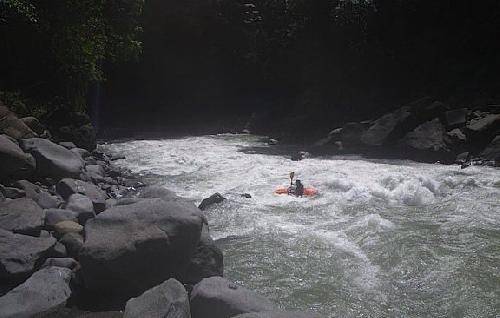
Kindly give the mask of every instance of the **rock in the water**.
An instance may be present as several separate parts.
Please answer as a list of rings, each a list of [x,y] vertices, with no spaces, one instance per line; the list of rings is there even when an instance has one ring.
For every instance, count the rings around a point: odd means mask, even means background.
[[[467,108],[463,108],[461,109],[451,110],[444,113],[445,120],[446,126],[448,129],[457,128],[463,126],[465,126],[467,119],[468,112],[469,112]]]
[[[86,196],[79,193],[76,193],[71,195],[68,199],[68,201],[65,206],[65,209],[72,211],[78,212],[78,222],[83,225],[85,224],[87,220],[95,217],[94,208],[93,202]]]
[[[19,146],[4,135],[0,135],[0,180],[17,179],[29,176],[34,172],[36,164],[34,157],[22,151]]]
[[[138,297],[130,299],[125,306],[124,318],[154,318],[158,317],[167,318],[191,318],[189,301],[187,293],[183,285],[174,279],[170,279],[161,284],[148,290]]]
[[[28,138],[32,138],[36,135],[22,120],[17,117],[17,115],[10,111],[7,107],[0,103],[0,134],[5,134],[15,139]]]
[[[71,258],[48,258],[42,266],[41,268],[56,266],[57,267],[67,268],[73,270],[79,268],[79,264],[75,259]]]
[[[52,251],[57,241],[53,237],[43,238],[37,238],[20,234],[16,234],[0,229],[0,286],[2,282],[19,282],[25,279],[48,257],[52,257]]]
[[[500,160],[500,135],[497,135],[481,154],[481,157],[487,160]]]
[[[416,126],[414,117],[411,112],[411,107],[405,106],[393,112],[385,115],[374,121],[370,127],[362,134],[361,139],[364,144],[371,146],[382,146],[400,138],[410,131]]]
[[[45,226],[49,229],[54,229],[54,226],[58,223],[64,221],[72,221],[77,222],[78,220],[78,213],[73,211],[62,209],[49,209],[45,210]]]
[[[59,309],[65,306],[72,293],[70,286],[70,282],[73,276],[71,269],[57,267],[47,267],[35,273],[25,282],[0,298],[0,317],[48,317]]]
[[[164,188],[155,186],[149,186],[142,188],[139,194],[140,198],[159,198],[167,201],[176,200],[180,198],[174,193],[174,192]]]
[[[33,138],[31,139],[26,139],[21,141],[21,145],[24,150],[32,154],[36,160],[36,172],[39,177],[48,177],[56,180],[67,177],[78,177],[83,168],[83,162],[79,156],[63,147],[59,145],[55,144],[48,140],[39,138]]]
[[[318,314],[310,312],[294,312],[271,311],[267,312],[257,312],[238,315],[233,317],[234,318],[318,318],[322,317]]]
[[[106,202],[107,196],[103,191],[93,184],[89,183],[79,180],[75,179],[65,178],[58,182],[56,186],[56,190],[64,199],[68,200],[71,195],[78,193],[84,195],[89,198],[92,202],[95,212],[99,213],[105,210],[106,206]]]
[[[207,198],[203,199],[199,206],[197,207],[201,210],[204,210],[210,206],[214,204],[220,203],[224,201],[225,199],[220,193],[216,193]]]
[[[69,233],[81,233],[83,230],[83,226],[73,221],[69,220],[64,220],[66,221],[61,221],[55,224],[54,226],[54,230],[57,236],[57,237],[61,237]]]
[[[240,195],[243,197],[248,199],[253,197],[250,195],[252,194],[247,193],[245,193]]]
[[[23,117],[25,118],[21,118],[21,119],[26,126],[28,126],[31,130],[39,135],[43,135],[46,130],[46,128],[40,122],[37,118],[33,117]]]
[[[0,228],[14,232],[29,235],[38,236],[43,225],[44,217],[43,211],[33,200],[25,198],[17,199],[0,203]]]
[[[208,226],[204,223],[200,240],[195,252],[191,258],[185,275],[182,276],[182,282],[190,284],[196,284],[205,278],[216,276],[223,276],[223,253],[215,244],[209,233]]]
[[[413,131],[407,134],[403,139],[403,143],[407,148],[410,155],[413,151],[415,154],[420,153],[423,155],[429,155],[428,161],[433,161],[437,158],[446,158],[449,154],[449,150],[445,141],[445,131],[443,126],[437,118],[419,126]],[[430,156],[431,154],[439,154],[438,157]],[[422,158],[422,160],[426,160],[425,156]]]
[[[192,318],[203,318],[207,317],[228,318],[240,314],[253,312],[272,311],[277,309],[273,303],[264,297],[253,292],[243,287],[237,285],[221,277],[213,277],[204,279],[193,288],[191,295],[191,310]]]
[[[366,128],[363,124],[354,122],[349,122],[342,127],[340,131],[340,140],[346,148],[353,148],[358,147],[361,143],[361,138],[363,134],[366,130]]]
[[[123,298],[137,295],[169,278],[178,276],[180,271],[184,270],[199,241],[202,224],[202,217],[200,212],[195,206],[157,199],[145,199],[133,204],[112,207],[86,223],[84,247],[80,254],[79,260],[82,265],[82,271],[84,282],[87,288],[96,292],[107,292]]]

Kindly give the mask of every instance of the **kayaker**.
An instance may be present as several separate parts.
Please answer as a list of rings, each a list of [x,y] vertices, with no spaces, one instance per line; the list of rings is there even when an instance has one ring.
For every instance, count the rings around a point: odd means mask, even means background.
[[[304,192],[304,187],[300,180],[297,179],[295,185],[295,193],[293,193],[297,196],[303,196]]]

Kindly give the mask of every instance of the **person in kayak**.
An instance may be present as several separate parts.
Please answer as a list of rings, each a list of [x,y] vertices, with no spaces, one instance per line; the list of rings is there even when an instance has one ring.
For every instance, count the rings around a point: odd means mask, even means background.
[[[304,186],[301,182],[301,180],[297,179],[294,185],[293,181],[295,174],[296,173],[292,172],[290,174],[290,186],[288,189],[288,194],[294,195],[297,196],[303,196],[304,192]]]

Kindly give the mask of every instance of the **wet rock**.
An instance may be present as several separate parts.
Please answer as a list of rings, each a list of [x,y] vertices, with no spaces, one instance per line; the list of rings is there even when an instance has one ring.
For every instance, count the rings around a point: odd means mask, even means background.
[[[56,190],[63,198],[67,200],[72,195],[78,193],[84,195],[89,198],[92,202],[95,212],[99,213],[105,210],[106,206],[105,202],[107,198],[106,194],[103,191],[93,184],[79,180],[75,179],[66,178],[59,181],[56,186]]]
[[[208,208],[210,206],[214,204],[220,203],[224,201],[225,199],[220,193],[216,193],[207,198],[203,199],[199,206],[197,207],[201,210],[204,210]]]
[[[474,112],[475,118],[471,119],[467,124],[467,128],[471,131],[476,132],[480,132],[488,130],[494,127],[498,127],[500,123],[500,114],[490,114],[488,113]]]
[[[19,282],[27,278],[44,260],[52,255],[52,251],[56,243],[55,239],[51,237],[45,238],[37,238],[20,234],[16,234],[0,229],[0,286],[2,282]]]
[[[365,134],[366,128],[364,124],[353,122],[349,122],[344,125],[340,131],[340,140],[342,144],[349,148],[356,147],[362,144],[361,139],[364,132]]]
[[[251,291],[243,287],[237,285],[221,277],[213,277],[204,279],[193,288],[191,295],[191,310],[192,318],[202,318],[209,317],[228,318],[240,314],[253,312],[270,311],[276,310],[276,306],[266,298]]]
[[[432,162],[439,159],[450,160],[451,153],[450,153],[444,137],[445,131],[443,126],[437,118],[419,126],[413,131],[409,133],[404,137],[403,142],[410,156],[418,158],[420,160],[428,161]]]
[[[148,290],[138,297],[130,299],[126,305],[123,318],[152,318],[156,317],[171,318],[191,318],[189,301],[187,293],[183,285],[174,279],[170,279],[161,284]]]
[[[456,128],[452,130],[446,133],[449,138],[454,143],[464,143],[467,141],[467,137],[466,136],[459,128]]]
[[[22,122],[27,126],[34,132],[39,135],[43,135],[46,130],[45,126],[42,124],[40,122],[37,118],[33,117],[24,117],[26,118],[21,118]]]
[[[497,135],[491,142],[481,154],[481,158],[483,158],[487,160],[499,160],[500,158],[500,135]]]
[[[412,115],[410,106],[405,106],[393,112],[387,114],[374,121],[366,131],[361,135],[361,141],[365,144],[371,146],[382,146],[400,138],[417,126],[416,120]],[[347,146],[343,141],[343,146]]]
[[[73,276],[71,269],[57,267],[47,267],[35,273],[25,282],[0,298],[1,317],[49,317],[56,311],[65,306],[72,293],[70,286],[70,282]]]
[[[268,145],[275,145],[279,144],[279,141],[276,139],[270,138],[268,141]]]
[[[55,266],[56,267],[67,268],[71,270],[73,270],[78,269],[80,265],[79,264],[75,259],[71,258],[48,258],[44,263],[41,268],[51,267]]]
[[[68,233],[64,235],[63,235],[60,240],[59,242],[65,246],[68,256],[78,259],[78,256],[83,247],[84,241],[83,237],[81,234],[77,233]]]
[[[45,210],[45,226],[50,230],[54,229],[54,226],[58,223],[64,221],[72,221],[77,222],[78,220],[78,213],[73,211],[62,209],[47,209],[49,210]]]
[[[467,120],[467,116],[469,112],[467,108],[460,108],[462,109],[451,110],[444,113],[445,122],[448,129],[456,128],[460,127],[465,126]]]
[[[35,137],[36,135],[24,122],[17,117],[17,115],[10,111],[7,107],[0,103],[0,134],[4,134],[9,136],[14,139],[31,138]]]
[[[90,152],[87,151],[87,150],[80,148],[74,148],[70,150],[72,151],[72,152],[78,155],[83,159],[86,160],[86,163],[91,165],[90,160],[94,159],[91,156]]]
[[[140,192],[139,193],[139,197],[144,198],[158,198],[162,199],[166,201],[178,200],[179,198],[174,192],[164,188],[155,186],[149,186],[142,188]]]
[[[186,273],[182,277],[182,282],[189,284],[196,284],[205,278],[216,276],[223,276],[223,253],[215,244],[209,233],[208,226],[204,223],[200,240],[200,241],[196,249],[189,262]]]
[[[86,196],[79,193],[76,193],[71,195],[68,199],[68,201],[65,206],[65,209],[79,213],[78,214],[78,222],[83,225],[85,224],[87,220],[95,217],[94,206],[92,201]]]
[[[17,188],[9,187],[5,187],[1,185],[0,186],[0,190],[6,199],[7,198],[12,199],[16,199],[26,197],[26,192],[23,190]]]
[[[33,200],[25,198],[17,199],[0,203],[0,228],[17,233],[35,236],[38,236],[43,225],[44,215],[43,211]]]
[[[59,146],[60,145],[69,150],[76,148],[78,147],[72,142],[67,142],[67,141],[65,142],[59,142]]]
[[[315,313],[309,312],[295,312],[275,311],[269,312],[271,311],[267,312],[257,312],[238,315],[233,317],[234,318],[320,318],[321,316]]]
[[[470,161],[470,153],[468,152],[464,152],[459,154],[458,154],[455,160],[455,163],[460,164],[464,164]]]
[[[245,193],[240,195],[243,197],[248,199],[253,197],[250,195],[252,194],[247,193]]]
[[[299,161],[304,159],[310,157],[310,154],[307,152],[303,151],[299,151],[299,152],[292,154],[291,159],[293,161]]]
[[[30,139],[25,139],[21,141],[21,145],[24,150],[32,154],[36,160],[36,172],[39,177],[48,177],[58,180],[67,177],[78,177],[83,168],[83,163],[79,156],[63,147],[53,143],[49,140],[37,138]]]
[[[79,260],[82,265],[82,274],[85,285],[89,290],[110,294],[123,299],[139,294],[171,277],[175,277],[185,268],[199,241],[202,224],[202,218],[200,211],[193,206],[177,202],[158,199],[145,199],[133,204],[112,207],[86,223],[84,247],[79,256]]]
[[[54,225],[54,230],[55,234],[57,237],[61,237],[69,233],[82,233],[83,231],[83,226],[73,221],[67,220],[63,221],[60,221]]]
[[[4,135],[0,135],[0,180],[17,179],[30,176],[35,170],[36,163],[34,158],[29,154],[24,153],[19,146]]]

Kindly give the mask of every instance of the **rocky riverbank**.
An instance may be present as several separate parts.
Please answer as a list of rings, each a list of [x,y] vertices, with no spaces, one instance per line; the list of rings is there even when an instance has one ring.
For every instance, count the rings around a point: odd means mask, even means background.
[[[66,122],[66,128],[47,129],[36,118],[20,119],[5,106],[0,106],[0,317],[187,317],[202,318],[239,317],[318,317],[312,313],[284,313],[273,303],[256,293],[223,278],[223,255],[210,236],[208,223],[202,211],[186,200],[165,189],[146,186],[133,175],[112,165],[114,159],[96,149],[95,135],[87,122]]]
[[[470,108],[451,108],[447,105],[431,98],[423,98],[398,108],[377,118],[361,121],[345,123],[339,127],[332,127],[330,133],[320,140],[304,142],[303,151],[321,154],[361,154],[368,157],[409,159],[425,162],[439,162],[448,164],[457,163],[465,166],[472,163],[496,166],[500,165],[500,105],[488,105]],[[263,133],[269,134],[280,140],[293,142],[315,134],[314,122],[304,122],[275,131],[266,128],[272,122],[277,128],[282,126],[274,121],[268,121],[268,117],[254,114],[246,126],[244,132]],[[299,159],[303,155],[299,154],[292,155],[293,159]]]

